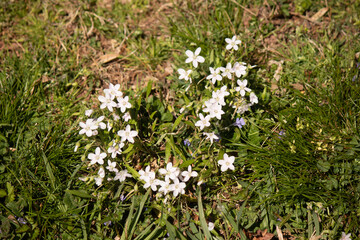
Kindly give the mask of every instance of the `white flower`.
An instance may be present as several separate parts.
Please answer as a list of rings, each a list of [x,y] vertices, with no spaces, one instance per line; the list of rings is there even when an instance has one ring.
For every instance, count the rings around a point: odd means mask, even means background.
[[[107,169],[111,172],[118,172],[118,169],[116,167],[116,162],[111,162],[109,159],[108,162],[108,166],[105,168]]]
[[[230,156],[230,157],[225,153],[223,157],[224,158],[223,160],[219,160],[218,163],[220,166],[221,164],[221,171],[224,172],[229,169],[234,170],[235,168],[233,164],[235,159],[235,157],[234,156]]]
[[[119,172],[117,172],[115,178],[114,176],[114,180],[119,180],[121,182],[125,181],[127,177],[132,177],[128,172],[126,169],[124,170],[123,170]]]
[[[221,88],[221,89],[216,91],[216,94],[221,97],[225,97],[231,94],[225,90],[227,90],[227,86],[226,85],[222,87]]]
[[[98,177],[96,177],[94,178],[97,186],[100,186],[102,183],[105,176],[105,171],[103,167],[100,167],[99,171],[98,172]]]
[[[107,122],[106,128],[107,126],[107,131],[110,131],[112,128],[112,126],[110,122]]]
[[[93,111],[94,110],[88,109],[90,110],[86,110],[85,113],[86,116],[90,117]]]
[[[117,121],[121,118],[116,114],[113,114],[113,117],[115,121]]]
[[[106,153],[101,153],[100,149],[98,146],[95,150],[95,154],[93,153],[88,154],[88,159],[90,159],[91,160],[90,165],[94,165],[92,164],[98,163],[102,165],[104,162],[103,158],[104,159],[107,155]]]
[[[105,97],[103,96],[99,96],[98,98],[100,102],[102,102],[101,106],[100,104],[100,109],[103,109],[107,107],[110,112],[113,112],[113,107],[115,107],[118,105],[112,100],[116,97],[115,96],[108,94],[105,93]]]
[[[215,223],[209,222],[208,225],[208,230],[211,231],[213,230],[215,225],[213,224]]]
[[[80,127],[84,128],[80,130],[79,134],[84,134],[84,132],[87,136],[88,137],[92,137],[90,136],[95,135],[93,131],[94,129],[95,131],[98,127],[97,122],[92,119],[88,119],[87,118],[86,123],[81,122],[79,123]]]
[[[239,78],[244,75],[246,74],[246,68],[247,70],[246,64],[242,62],[243,63],[236,62],[234,65],[233,70],[238,78]]]
[[[77,152],[78,148],[79,148],[80,144],[76,143],[78,144],[75,145],[74,152]]]
[[[122,119],[123,118],[125,122],[127,122],[131,119],[131,115],[127,112],[123,115]]]
[[[199,55],[201,51],[201,49],[200,47],[196,49],[195,52],[193,52],[189,50],[188,49],[185,53],[188,57],[185,62],[188,63],[192,62],[193,65],[196,69],[198,66],[198,62],[203,63],[205,61],[204,57],[200,56]]]
[[[235,102],[233,106],[233,108],[236,108],[238,114],[242,114],[249,110],[249,109],[251,105],[252,104],[247,103],[245,99],[241,97],[240,99],[235,100]]]
[[[127,140],[132,143],[134,143],[134,141],[133,137],[135,137],[139,134],[138,133],[137,131],[131,131],[131,129],[130,125],[127,125],[125,130],[119,130],[117,134],[121,137],[121,141],[123,142]]]
[[[117,84],[114,87],[114,85],[110,83],[109,87],[108,89],[104,89],[105,94],[108,94],[114,97],[122,97],[123,94],[120,90],[119,92],[120,86],[121,85]]]
[[[104,116],[100,116],[102,117],[97,118],[95,121],[98,126],[102,129],[105,129],[106,128],[106,124],[101,121],[104,119]]]
[[[245,96],[246,91],[248,92],[252,92],[250,91],[252,90],[246,87],[247,83],[247,80],[246,79],[242,81],[241,80],[237,80],[237,82],[239,86],[234,89],[239,92],[240,92],[241,97],[242,96]]]
[[[185,190],[186,184],[184,182],[180,182],[178,178],[175,178],[174,181],[174,183],[170,185],[171,191],[173,191],[174,198],[175,196],[176,198],[179,193],[181,194],[184,194],[185,192],[184,188]]]
[[[139,171],[139,175],[140,175],[139,179],[144,181],[147,182],[151,179],[155,179],[155,172],[151,171],[150,170],[150,166],[147,166],[145,169],[145,171],[141,170]]]
[[[212,145],[214,138],[216,140],[220,138],[213,132],[211,133],[202,133],[208,137],[205,139],[209,139],[211,142]]]
[[[251,104],[258,103],[258,98],[252,91],[250,94],[250,100]]]
[[[228,42],[228,45],[226,47],[227,50],[229,50],[233,48],[234,50],[238,50],[238,46],[236,45],[241,44],[241,40],[237,40],[235,35],[231,38],[233,39],[227,38],[225,40],[227,44]]]
[[[160,181],[158,182],[161,187],[160,187],[158,191],[164,193],[165,196],[168,192],[172,191],[171,190],[171,186],[169,181]]]
[[[104,178],[105,176],[105,171],[103,167],[100,167],[99,172],[98,170],[98,175],[99,177]]]
[[[149,180],[148,178],[148,182],[147,180],[143,187],[146,189],[150,187],[152,187],[150,188],[154,191],[157,191],[157,185],[160,185],[159,180],[154,178],[150,178]]]
[[[129,103],[129,99],[127,95],[126,97],[122,98],[123,97],[117,97],[117,101],[118,101],[117,107],[120,108],[120,109],[123,114],[126,110],[126,108],[131,108],[132,105]]]
[[[119,143],[113,142],[113,145],[109,147],[107,151],[109,152],[107,153],[111,153],[111,157],[114,158],[117,156],[118,153],[120,155],[122,152],[122,147],[124,147],[124,143],[122,142],[118,144]]]
[[[100,186],[102,183],[104,178],[99,177],[95,177],[94,179],[97,186]]]
[[[224,78],[225,76],[229,79],[232,79],[232,73],[234,73],[234,71],[231,65],[231,63],[227,63],[227,64],[226,68],[222,67],[220,67],[220,69],[222,72],[221,76],[222,75]]]
[[[204,127],[206,127],[210,126],[210,121],[209,123],[210,117],[210,115],[207,115],[205,118],[202,113],[199,114],[200,120],[195,123],[195,127],[196,126],[200,127],[200,130],[203,130]]]
[[[225,92],[220,91],[222,90],[216,90],[218,91],[213,91],[212,94],[212,101],[215,103],[220,104],[218,105],[224,106],[226,105],[225,100],[224,98],[226,94],[228,95],[229,93],[225,91]]]
[[[197,177],[198,175],[199,174],[195,171],[192,171],[192,168],[189,164],[188,169],[188,171],[184,171],[180,174],[185,178],[183,178],[183,182],[187,182],[190,178],[191,177]]]
[[[216,81],[221,81],[222,79],[222,77],[220,73],[220,68],[217,68],[215,69],[211,67],[209,69],[211,74],[209,76],[208,75],[206,79],[211,79],[211,80],[214,85]]]
[[[351,240],[351,239],[350,236],[351,238],[351,233],[347,234],[344,232],[342,232],[342,236],[341,236],[340,240]]]
[[[162,168],[163,169],[159,169],[159,173],[163,175],[165,175],[165,181],[169,181],[169,179],[175,180],[173,179],[175,179],[179,176],[180,172],[180,171],[177,167],[173,167],[172,163],[170,162],[169,162],[166,167],[166,169]]]
[[[222,106],[216,102],[214,103],[206,109],[207,110],[209,111],[210,118],[214,118],[215,117],[219,120],[221,120],[221,115],[225,113],[222,109]],[[205,109],[203,110],[205,113]]]
[[[178,69],[178,73],[180,74],[179,79],[185,79],[183,80],[187,81],[189,80],[191,84],[192,80],[190,76],[190,75],[192,71],[193,70],[187,70],[187,71],[183,69],[179,68],[181,69]]]

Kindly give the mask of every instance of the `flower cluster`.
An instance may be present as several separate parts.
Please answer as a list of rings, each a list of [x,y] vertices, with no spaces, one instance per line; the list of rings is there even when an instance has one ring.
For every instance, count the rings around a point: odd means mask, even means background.
[[[187,171],[180,171],[179,167],[174,167],[172,163],[170,162],[166,164],[166,168],[162,168],[158,170],[159,174],[161,175],[163,180],[156,178],[156,173],[150,170],[150,166],[146,166],[145,170],[139,170],[140,177],[145,183],[143,187],[146,189],[150,187],[153,191],[157,191],[162,194],[166,195],[172,191],[174,197],[176,197],[180,194],[185,194],[186,182],[188,182],[191,177],[197,177],[198,173],[195,171],[193,171],[191,166],[188,166]]]
[[[247,79],[242,79],[248,75],[248,69],[252,67],[243,62],[235,62],[233,66],[231,62],[227,62],[225,67],[209,67],[210,74],[205,78],[210,81],[207,85],[208,89],[212,89],[211,98],[204,100],[201,108],[201,112],[197,115],[198,119],[194,124],[202,131],[211,128],[213,119],[218,122],[218,121],[222,120],[224,114],[230,112],[229,107],[235,108],[234,114],[243,114],[250,109],[251,105],[258,103],[258,99],[255,93],[249,88]],[[202,63],[206,60],[199,55],[201,51],[201,48],[197,48],[194,54],[190,50],[186,50],[186,54],[189,58],[184,62],[188,63],[192,62],[195,69],[198,65],[198,62]],[[225,171],[228,169],[234,170],[234,166],[231,164],[234,162],[233,157],[229,157],[225,154],[223,160],[219,160],[218,163],[221,167],[221,171]],[[226,38],[225,40],[227,44],[226,49],[229,50],[234,49],[235,51],[239,49],[238,45],[242,43],[235,35],[231,38]],[[177,69],[180,75],[179,79],[190,80],[190,85],[192,82],[192,70]],[[213,141],[219,139],[219,135],[211,131],[207,131],[202,134],[213,144]],[[246,124],[244,118],[237,118],[235,123],[232,125],[241,128]],[[249,96],[249,101],[245,98]],[[182,107],[181,112],[185,109]],[[231,86],[230,90],[227,86]],[[227,100],[228,97],[232,100]],[[235,81],[237,85],[235,88]]]
[[[113,178],[109,177],[106,180],[118,180],[122,183],[128,177],[133,177],[125,170],[118,170],[116,161],[117,155],[121,155],[123,149],[127,143],[133,143],[135,142],[134,138],[138,135],[138,131],[132,130],[130,124],[127,124],[125,128],[118,131],[114,131],[113,126],[122,127],[131,119],[130,113],[126,111],[132,107],[128,96],[124,96],[120,90],[120,85],[118,84],[114,85],[110,83],[109,88],[104,90],[104,96],[99,96],[98,99],[101,102],[100,109],[106,109],[112,113],[112,118],[105,119],[105,115],[98,118],[90,118],[79,124],[82,129],[80,130],[79,134],[84,134],[88,137],[96,136],[99,134],[99,130],[106,130],[110,133],[111,130],[117,133],[109,143],[106,152],[102,151],[102,148],[106,149],[105,146],[100,146],[96,147],[95,151],[88,154],[87,157],[90,161],[88,165],[89,167],[95,165],[100,165],[96,176],[79,178],[84,181],[95,180],[96,185],[100,186],[105,178],[106,174],[105,169],[110,173],[116,174]],[[87,117],[91,117],[93,110],[88,110],[84,112]],[[120,121],[120,114],[122,114],[123,121]],[[74,150],[77,151],[79,145],[77,145]],[[103,165],[104,165],[105,161],[107,165],[104,169]],[[108,159],[107,161],[104,160],[111,157],[112,160]],[[108,120],[105,125],[104,120]]]

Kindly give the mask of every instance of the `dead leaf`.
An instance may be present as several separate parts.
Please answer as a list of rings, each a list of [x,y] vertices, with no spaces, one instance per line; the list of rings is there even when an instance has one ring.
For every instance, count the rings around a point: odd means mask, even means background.
[[[99,56],[99,61],[97,61],[101,64],[105,64],[110,62],[118,58],[119,56],[119,54],[115,53],[108,53],[110,54],[106,54],[100,57]]]
[[[360,52],[358,52],[355,54],[355,58],[358,59],[360,58]]]
[[[283,235],[281,229],[277,226],[276,225],[276,230],[279,240],[284,240]]]
[[[311,19],[311,21],[317,21],[327,12],[329,8],[326,7],[321,9],[309,19]]]
[[[303,85],[299,83],[293,83],[295,84],[291,84],[294,89],[301,91],[304,89]]]

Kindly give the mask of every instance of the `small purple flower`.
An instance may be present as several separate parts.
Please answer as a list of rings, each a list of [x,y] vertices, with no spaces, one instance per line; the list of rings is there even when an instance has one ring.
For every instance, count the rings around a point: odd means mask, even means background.
[[[123,194],[120,196],[120,200],[123,202],[126,198]]]
[[[109,221],[105,222],[104,223],[105,226],[110,226],[112,223],[110,219]]]
[[[279,135],[278,138],[281,139],[282,139],[282,136],[285,136],[285,131],[283,130],[279,130],[281,131],[277,134]]]
[[[189,140],[187,139],[186,138],[183,142],[184,145],[189,147],[191,144]]]
[[[214,139],[215,142],[219,142],[221,140],[221,136],[219,134],[215,134],[218,138],[219,139]]]
[[[27,223],[25,219],[20,217],[18,217],[17,220],[20,224],[25,225]]]
[[[236,118],[236,122],[232,125],[239,127],[239,128],[243,128],[241,127],[245,125],[245,122],[243,118],[238,119],[240,118]]]

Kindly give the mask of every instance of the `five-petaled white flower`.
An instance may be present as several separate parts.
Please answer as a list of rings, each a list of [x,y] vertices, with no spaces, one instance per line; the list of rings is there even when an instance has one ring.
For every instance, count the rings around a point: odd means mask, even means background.
[[[199,114],[200,120],[195,123],[195,127],[196,126],[200,127],[200,130],[203,130],[204,127],[206,127],[210,126],[210,115],[207,115],[205,118],[202,113]]]
[[[212,145],[214,138],[216,140],[220,138],[213,132],[211,133],[204,133],[202,134],[207,136],[206,139],[209,139],[211,142]]]
[[[150,188],[154,191],[157,191],[157,185],[160,185],[160,181],[158,179],[154,178],[150,178],[150,179],[147,180],[149,181],[146,181],[143,187],[146,189],[150,187],[152,187]]]
[[[88,154],[88,159],[90,159],[91,160],[90,165],[92,165],[96,163],[98,163],[102,165],[104,162],[103,158],[104,159],[107,155],[106,153],[101,153],[101,151],[99,147],[98,146],[95,150],[95,154],[93,153]]]
[[[242,63],[236,62],[233,67],[233,70],[238,78],[239,78],[244,75],[246,74],[246,68],[247,70],[246,63],[240,62]]]
[[[341,240],[351,240],[351,239],[350,236],[351,238],[351,233],[347,234],[344,232],[343,231],[340,239]]]
[[[129,112],[127,112],[123,115],[122,119],[123,118],[125,122],[128,122],[131,118],[131,116]]]
[[[234,156],[230,156],[230,157],[225,153],[223,156],[224,159],[223,160],[219,160],[218,163],[220,166],[221,164],[221,171],[224,172],[229,169],[234,170],[235,168],[233,164],[235,159],[235,157]]]
[[[226,67],[220,67],[220,69],[222,72],[221,76],[222,75],[224,78],[225,76],[229,79],[232,79],[232,73],[234,73],[234,71],[231,65],[231,63],[227,63]]]
[[[205,60],[205,58],[201,56],[199,56],[200,52],[201,52],[201,48],[200,47],[196,49],[195,52],[193,52],[189,50],[188,49],[185,53],[188,57],[185,62],[188,63],[192,62],[193,65],[196,69],[198,66],[198,62],[203,63]]]
[[[102,183],[105,176],[105,171],[103,167],[100,167],[99,171],[98,172],[98,177],[95,177],[94,179],[97,186],[100,186]]]
[[[171,186],[169,181],[160,181],[158,182],[161,187],[160,187],[158,191],[164,193],[165,195],[169,192],[171,191]]]
[[[180,174],[183,176],[183,180],[181,181],[186,182],[191,178],[189,177],[197,177],[198,175],[199,174],[195,171],[192,171],[192,168],[189,164],[188,169],[188,171],[184,171]]]
[[[125,98],[121,97],[117,97],[117,101],[118,101],[117,107],[120,108],[121,112],[123,113],[125,112],[127,108],[131,108],[132,104],[131,106],[131,103],[129,103],[129,99],[128,96],[123,97]]]
[[[110,83],[109,87],[108,89],[104,89],[105,94],[107,94],[111,95],[115,97],[122,97],[123,93],[119,90],[120,88],[120,84],[118,84],[114,85]]]
[[[85,123],[84,122],[80,122],[79,124],[82,128],[79,133],[80,135],[85,133],[87,136],[88,137],[92,137],[90,136],[95,135],[94,132],[98,127],[98,125],[96,121],[93,120],[95,119],[87,119]]]
[[[170,162],[168,163],[167,164],[166,169],[163,168],[159,169],[159,173],[163,175],[165,175],[165,181],[169,181],[169,179],[171,179],[173,180],[177,178],[180,172],[180,171],[177,167],[173,167],[172,163]]]
[[[174,197],[178,197],[177,196],[179,193],[181,194],[184,194],[185,192],[184,188],[185,190],[186,184],[184,182],[180,182],[178,178],[175,178],[174,181],[174,183],[170,185],[171,192],[172,190],[173,192]]]
[[[105,98],[104,96],[100,96],[99,95],[98,100],[103,103],[100,105],[100,109],[103,109],[107,107],[110,112],[113,112],[113,107],[115,107],[118,105],[112,100],[116,97],[113,95],[112,95],[105,93]]]
[[[226,38],[225,40],[227,44],[228,42],[228,45],[226,47],[227,50],[229,50],[233,48],[234,50],[238,50],[238,46],[237,45],[241,44],[241,40],[237,40],[236,36],[235,35],[230,39],[231,38]]]
[[[209,76],[208,75],[206,79],[211,79],[211,80],[214,85],[216,81],[221,81],[222,79],[222,75],[220,73],[220,68],[217,68],[215,69],[211,67],[209,69],[211,74]]]
[[[116,162],[111,162],[109,159],[108,162],[108,166],[105,168],[107,169],[111,172],[118,172],[118,169],[116,167]]]
[[[144,170],[140,170],[139,173],[140,176],[139,179],[144,181],[147,182],[151,179],[155,179],[155,172],[151,171],[150,170],[150,166],[148,166],[145,168],[145,172]]]
[[[131,131],[131,129],[130,125],[127,125],[125,130],[119,130],[117,134],[121,137],[121,141],[123,142],[127,140],[132,143],[134,143],[134,139],[132,139],[138,135],[138,132],[136,131]]]
[[[121,182],[126,181],[124,180],[128,177],[132,177],[132,175],[130,175],[126,169],[118,172],[117,171],[115,178],[114,176],[114,180],[119,180]]]
[[[242,81],[241,80],[237,80],[238,85],[239,86],[234,89],[239,92],[240,92],[241,97],[242,96],[245,96],[246,91],[247,92],[251,92],[251,89],[250,89],[246,87],[247,85],[247,81],[246,79]]]
[[[114,158],[119,154],[119,156],[122,152],[122,147],[124,147],[124,143],[123,142],[119,143],[117,143],[114,141],[112,145],[112,146],[109,147],[107,151],[109,152],[107,153],[111,153],[111,157]]]
[[[193,70],[187,70],[187,71],[183,69],[179,68],[181,69],[178,69],[178,73],[180,74],[179,79],[185,79],[183,80],[187,81],[189,80],[191,84],[192,80],[190,76],[190,75],[192,71]]]
[[[259,103],[258,102],[258,97],[254,94],[256,93],[251,92],[250,95],[250,100],[251,104]]]
[[[86,109],[85,114],[86,116],[90,117],[93,112],[93,110],[91,109],[87,110]]]

